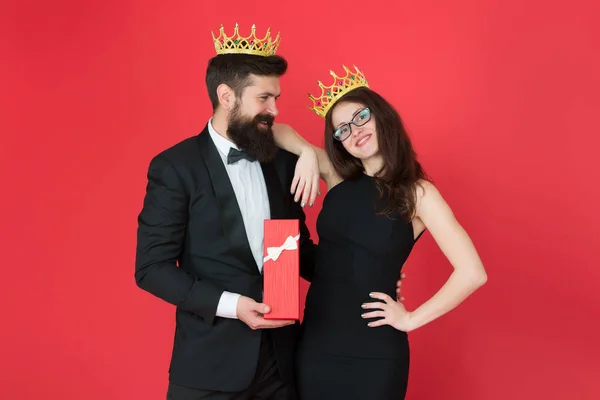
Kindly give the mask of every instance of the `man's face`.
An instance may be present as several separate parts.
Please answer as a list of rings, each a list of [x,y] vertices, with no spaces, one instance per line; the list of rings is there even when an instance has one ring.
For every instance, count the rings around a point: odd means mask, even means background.
[[[236,145],[261,162],[271,161],[278,150],[273,137],[272,126],[275,117],[278,113],[276,102],[280,95],[279,77],[265,77],[250,75],[251,84],[243,89],[242,93],[236,97],[235,103],[228,116],[228,136]]]

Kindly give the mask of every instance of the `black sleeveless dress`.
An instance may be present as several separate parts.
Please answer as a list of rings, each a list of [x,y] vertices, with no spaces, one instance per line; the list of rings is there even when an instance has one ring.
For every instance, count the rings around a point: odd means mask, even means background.
[[[396,283],[400,276],[400,272],[415,243],[412,223],[404,221],[396,214],[390,217],[375,215],[382,203],[373,178],[362,174],[358,179],[343,181],[328,192],[317,220],[317,230],[319,237],[318,253],[315,274],[308,291],[296,361],[297,385],[300,400],[370,400],[405,399],[409,368],[409,346],[407,334],[388,325],[373,328],[366,326],[370,319],[362,319],[361,303],[378,301],[368,296],[370,292],[383,292],[395,299]]]

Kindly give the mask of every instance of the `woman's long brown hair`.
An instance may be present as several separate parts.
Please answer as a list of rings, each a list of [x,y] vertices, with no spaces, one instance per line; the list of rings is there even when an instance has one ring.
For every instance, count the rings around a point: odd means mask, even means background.
[[[383,160],[383,168],[374,176],[381,197],[386,199],[384,208],[378,214],[390,216],[395,213],[408,222],[413,218],[416,206],[416,187],[419,181],[428,178],[419,162],[403,123],[399,114],[392,105],[381,96],[372,90],[362,87],[353,90],[342,97],[326,115],[325,132],[325,145],[326,151],[338,175],[345,180],[356,178],[365,172],[361,161],[348,153],[340,142],[333,138],[334,127],[332,123],[332,111],[339,104],[343,102],[359,103],[370,109],[376,125],[379,152]]]

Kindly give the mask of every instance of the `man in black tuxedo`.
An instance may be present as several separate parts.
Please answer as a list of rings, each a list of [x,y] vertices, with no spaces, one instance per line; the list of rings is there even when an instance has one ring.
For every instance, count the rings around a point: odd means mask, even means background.
[[[206,75],[206,82],[214,113],[201,134],[182,141],[157,155],[150,161],[145,199],[139,218],[135,279],[139,287],[176,306],[176,325],[167,399],[176,400],[207,399],[295,399],[293,379],[293,356],[298,326],[296,321],[269,321],[262,316],[270,310],[262,302],[263,224],[264,219],[300,219],[300,275],[310,281],[314,264],[315,246],[311,240],[301,205],[294,201],[290,190],[297,160],[295,156],[276,147],[271,127],[278,112],[276,102],[280,94],[279,77],[286,72],[287,62],[277,55],[229,54],[223,52],[210,60]]]

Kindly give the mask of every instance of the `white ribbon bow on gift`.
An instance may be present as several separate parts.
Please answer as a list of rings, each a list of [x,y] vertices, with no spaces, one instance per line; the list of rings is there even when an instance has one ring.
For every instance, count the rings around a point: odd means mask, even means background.
[[[285,250],[294,250],[298,249],[297,241],[299,240],[300,234],[295,237],[289,236],[281,246],[277,247],[267,247],[267,252],[268,256],[264,257],[264,262],[266,262],[270,259],[276,261],[281,254]]]

